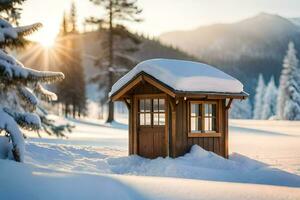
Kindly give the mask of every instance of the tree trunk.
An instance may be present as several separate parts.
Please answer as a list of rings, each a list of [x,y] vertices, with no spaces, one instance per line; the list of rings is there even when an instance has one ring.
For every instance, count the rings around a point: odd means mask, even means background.
[[[114,103],[111,101],[109,101],[108,105],[108,109],[109,113],[108,111],[108,117],[107,122],[110,123],[114,120]]]
[[[109,82],[109,86],[108,84],[109,89],[111,89],[113,84],[113,74],[112,70],[113,64],[113,27],[113,13],[112,9],[113,5],[112,4],[112,0],[110,0],[110,4],[109,21],[109,64],[108,68],[109,74],[108,73]],[[109,101],[108,108],[108,117],[106,122],[110,123],[111,122],[114,120],[114,103],[111,101]]]
[[[65,113],[65,116],[67,119],[68,115],[68,105],[69,104],[65,103],[65,111],[64,109]]]
[[[73,111],[72,109],[73,113],[72,112],[73,116],[74,120],[76,117],[76,107],[74,103],[73,106]]]
[[[77,115],[78,113],[78,118],[82,117],[81,116],[81,106],[79,106],[78,109]]]

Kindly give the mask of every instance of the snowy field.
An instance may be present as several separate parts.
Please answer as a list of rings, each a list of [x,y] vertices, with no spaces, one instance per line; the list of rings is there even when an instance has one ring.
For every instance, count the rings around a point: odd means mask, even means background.
[[[197,146],[192,147],[191,152],[182,157],[175,159],[164,159],[160,158],[153,160],[146,159],[136,156],[127,156],[127,126],[120,123],[115,123],[111,126],[96,120],[84,120],[80,121],[72,120],[76,127],[73,133],[69,135],[69,139],[56,139],[52,137],[37,138],[34,134],[30,134],[30,138],[26,143],[26,149],[25,164],[16,163],[12,161],[0,160],[0,199],[121,199],[235,199],[300,199],[300,122],[241,120],[230,120],[230,159],[226,160]]]

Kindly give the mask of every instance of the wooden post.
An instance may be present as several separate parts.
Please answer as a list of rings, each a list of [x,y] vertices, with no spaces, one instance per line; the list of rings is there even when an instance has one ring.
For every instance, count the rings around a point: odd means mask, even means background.
[[[228,158],[228,150],[229,152],[228,142],[229,138],[228,137],[228,109],[225,109],[225,126],[224,124],[225,129],[224,133],[226,134],[224,135],[225,141],[225,151],[224,149],[225,158]]]
[[[132,108],[133,102],[131,97],[129,103],[128,101],[125,97],[124,99],[124,102],[128,110],[128,117],[129,115],[128,124],[128,151],[129,155],[133,154],[133,130],[132,132],[133,128],[132,124],[133,114],[133,110]]]
[[[172,114],[171,119],[172,120],[171,123],[171,150],[172,154],[171,157],[175,158],[177,154],[176,153],[176,99],[170,98],[169,97],[169,101],[171,106],[171,116]]]
[[[134,96],[133,101],[132,108],[133,106],[133,112],[132,114],[133,118],[132,122],[133,136],[133,154],[138,154],[138,146],[137,129],[137,123],[138,109],[137,111],[138,107],[138,101],[136,97],[137,96]]]
[[[166,157],[170,156],[169,147],[169,105],[168,101],[169,103],[169,98],[165,98],[165,153]]]
[[[225,123],[224,125],[225,129],[224,134],[225,132],[224,138],[225,136],[225,150],[224,152],[225,156],[224,154],[225,158],[227,158],[228,160],[229,154],[229,144],[228,146],[229,142],[228,127],[228,111],[230,107],[233,100],[231,97],[228,103],[225,108]]]

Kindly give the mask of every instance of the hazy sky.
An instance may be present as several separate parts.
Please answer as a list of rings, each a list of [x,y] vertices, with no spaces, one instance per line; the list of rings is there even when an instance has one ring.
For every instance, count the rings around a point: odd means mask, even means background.
[[[131,29],[151,35],[158,35],[164,32],[175,30],[183,30],[192,29],[202,25],[221,22],[228,23],[232,22],[255,15],[261,12],[266,12],[281,15],[287,17],[300,17],[300,0],[139,0],[139,4],[143,11],[141,17],[145,20],[142,23],[129,25]],[[27,0],[23,7],[22,24],[26,24],[39,21],[44,24],[43,30],[33,36],[33,38],[39,38],[43,37],[48,38],[55,36],[62,19],[62,12],[69,9],[71,0]],[[79,20],[79,24],[84,21],[85,17],[92,15],[97,16],[101,16],[101,10],[95,7],[87,0],[75,0],[78,10]]]

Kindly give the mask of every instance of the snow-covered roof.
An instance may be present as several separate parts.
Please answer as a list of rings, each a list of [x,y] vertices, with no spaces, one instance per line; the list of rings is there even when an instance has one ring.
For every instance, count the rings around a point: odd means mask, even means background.
[[[239,93],[243,92],[243,85],[241,82],[229,75],[216,68],[209,65],[197,62],[169,59],[152,59],[141,62],[137,65],[130,71],[116,82],[111,89],[110,96],[118,91],[135,77],[142,72],[143,72],[153,77],[168,86],[177,91],[192,92],[209,92],[232,93]]]

